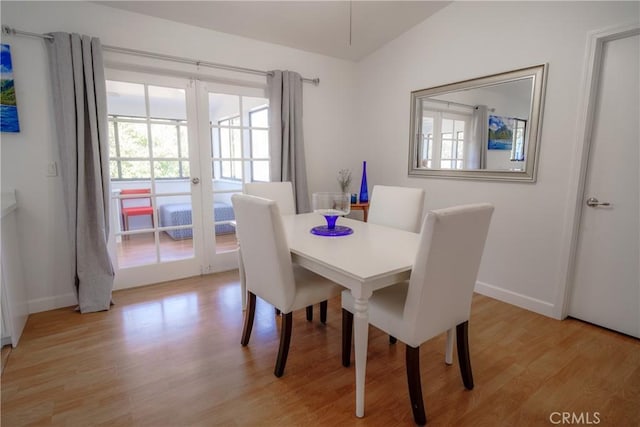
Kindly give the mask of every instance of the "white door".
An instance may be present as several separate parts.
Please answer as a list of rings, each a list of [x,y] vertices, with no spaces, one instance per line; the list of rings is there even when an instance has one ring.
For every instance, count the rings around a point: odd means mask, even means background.
[[[200,146],[200,169],[203,177],[203,199],[212,201],[202,207],[205,219],[214,218],[214,223],[204,222],[205,250],[210,256],[206,271],[219,271],[237,268],[237,241],[235,235],[235,223],[231,206],[231,195],[242,192],[244,182],[269,181],[268,101],[264,88],[247,87],[211,82],[197,82]]]
[[[606,41],[603,47],[600,77],[595,107],[588,167],[576,259],[574,281],[569,307],[570,316],[640,338],[640,278],[639,274],[640,256],[640,212],[639,208],[640,178],[639,170],[640,158],[640,38],[638,34],[615,40]]]
[[[116,271],[114,288],[124,288],[192,276],[201,274],[209,262],[204,250],[203,217],[199,213],[204,202],[201,187],[207,185],[207,180],[201,183],[197,126],[197,114],[195,85],[191,80],[112,70],[107,71],[107,88],[110,146],[110,166],[112,205],[110,250]]]

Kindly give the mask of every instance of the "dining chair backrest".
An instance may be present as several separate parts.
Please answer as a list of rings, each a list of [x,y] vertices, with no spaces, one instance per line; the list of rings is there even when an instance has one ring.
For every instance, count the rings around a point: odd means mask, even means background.
[[[293,191],[292,182],[252,182],[244,184],[244,193],[250,195],[276,201],[277,204],[282,215],[291,215],[296,214],[296,208]]]
[[[431,211],[426,215],[422,229],[419,246],[411,275],[403,314],[404,322],[410,329],[407,334],[414,341],[406,343],[415,346],[446,330],[469,320],[471,301],[494,207],[489,203],[466,205]]]
[[[278,205],[275,201],[249,195],[235,194],[231,198],[238,227],[236,231],[242,248],[242,258],[247,290],[264,299],[269,301],[275,306],[285,311],[292,306],[295,293],[295,284],[290,253]]]
[[[120,196],[129,196],[140,195],[140,197],[128,197],[120,199],[121,203],[121,208],[144,207],[151,207],[151,201],[150,194],[151,190],[148,188],[143,188],[137,189],[124,189],[120,190]]]
[[[373,187],[368,215],[368,222],[400,229],[413,232],[419,232],[422,221],[422,214],[423,210],[425,193],[423,189],[391,186],[377,185]]]

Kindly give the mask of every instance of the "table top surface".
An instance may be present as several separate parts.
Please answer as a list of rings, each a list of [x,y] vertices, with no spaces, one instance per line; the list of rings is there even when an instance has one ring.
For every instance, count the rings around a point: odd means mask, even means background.
[[[332,269],[362,282],[369,282],[383,276],[411,271],[419,241],[419,234],[342,217],[338,218],[337,225],[350,226],[354,231],[352,235],[331,237],[313,235],[310,231],[314,226],[325,225],[325,219],[319,214],[310,213],[306,214],[283,216],[283,222],[289,246],[292,253],[307,260]]]

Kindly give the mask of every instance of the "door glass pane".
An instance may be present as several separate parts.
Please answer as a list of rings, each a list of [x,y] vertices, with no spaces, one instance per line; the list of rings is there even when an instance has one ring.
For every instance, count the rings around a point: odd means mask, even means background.
[[[189,156],[189,146],[188,131],[186,125],[183,125],[179,126],[180,148],[180,154],[182,158],[188,158]]]
[[[253,181],[258,181],[269,182],[269,161],[252,161],[252,177]]]
[[[228,119],[231,117],[239,117],[240,113],[240,107],[239,96],[235,95],[221,94],[209,93],[209,120],[212,125],[218,125],[218,122],[224,119]],[[224,125],[229,126],[233,124],[229,122]]]
[[[119,268],[126,268],[157,263],[157,254],[155,244],[155,232],[146,232],[144,233],[134,234],[122,236],[121,240],[117,245],[117,250],[116,252]]]
[[[153,154],[154,158],[179,158],[179,153],[178,138],[179,126],[175,125],[171,125],[151,124],[151,133],[153,144]]]
[[[268,130],[261,130],[251,129],[251,156],[254,158],[258,158],[269,159]]]
[[[122,179],[150,179],[150,161],[125,161],[121,161]]]
[[[153,162],[154,164],[154,177],[157,179],[179,179],[180,173],[180,162],[172,160],[157,160]]]
[[[245,126],[268,128],[268,98],[248,97],[244,96],[242,99],[243,116],[245,119]]]
[[[125,116],[146,117],[146,111],[144,89],[144,85],[140,84],[112,81],[106,81],[108,114],[112,115]]]
[[[160,258],[161,262],[174,261],[188,259],[194,257],[194,250],[192,237],[193,231],[192,227],[179,230],[166,231],[160,235]]]
[[[161,261],[169,261],[195,257],[193,243],[193,224],[192,197],[188,194],[158,197],[158,225],[163,229],[160,232],[160,257]],[[172,183],[173,190],[178,190]]]
[[[118,134],[120,145],[120,157],[127,157],[148,158],[149,154],[147,128],[147,123],[140,123],[118,122]]]
[[[173,119],[186,120],[186,103],[185,90],[181,89],[155,86],[148,86],[149,98],[150,117],[154,118]]]
[[[113,122],[109,122],[108,130],[109,132],[109,154],[110,158],[117,157],[117,152],[115,138],[115,125]]]
[[[229,252],[237,249],[238,245],[235,233],[235,219],[233,209],[231,202],[231,195],[234,193],[217,193],[213,195],[214,197],[214,230],[216,242],[216,253]]]

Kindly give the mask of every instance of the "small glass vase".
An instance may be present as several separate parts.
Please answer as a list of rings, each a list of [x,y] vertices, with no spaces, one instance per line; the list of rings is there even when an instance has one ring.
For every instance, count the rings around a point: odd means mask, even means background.
[[[359,203],[366,203],[369,201],[368,196],[367,180],[366,169],[366,161],[363,161],[363,168],[359,198]]]

